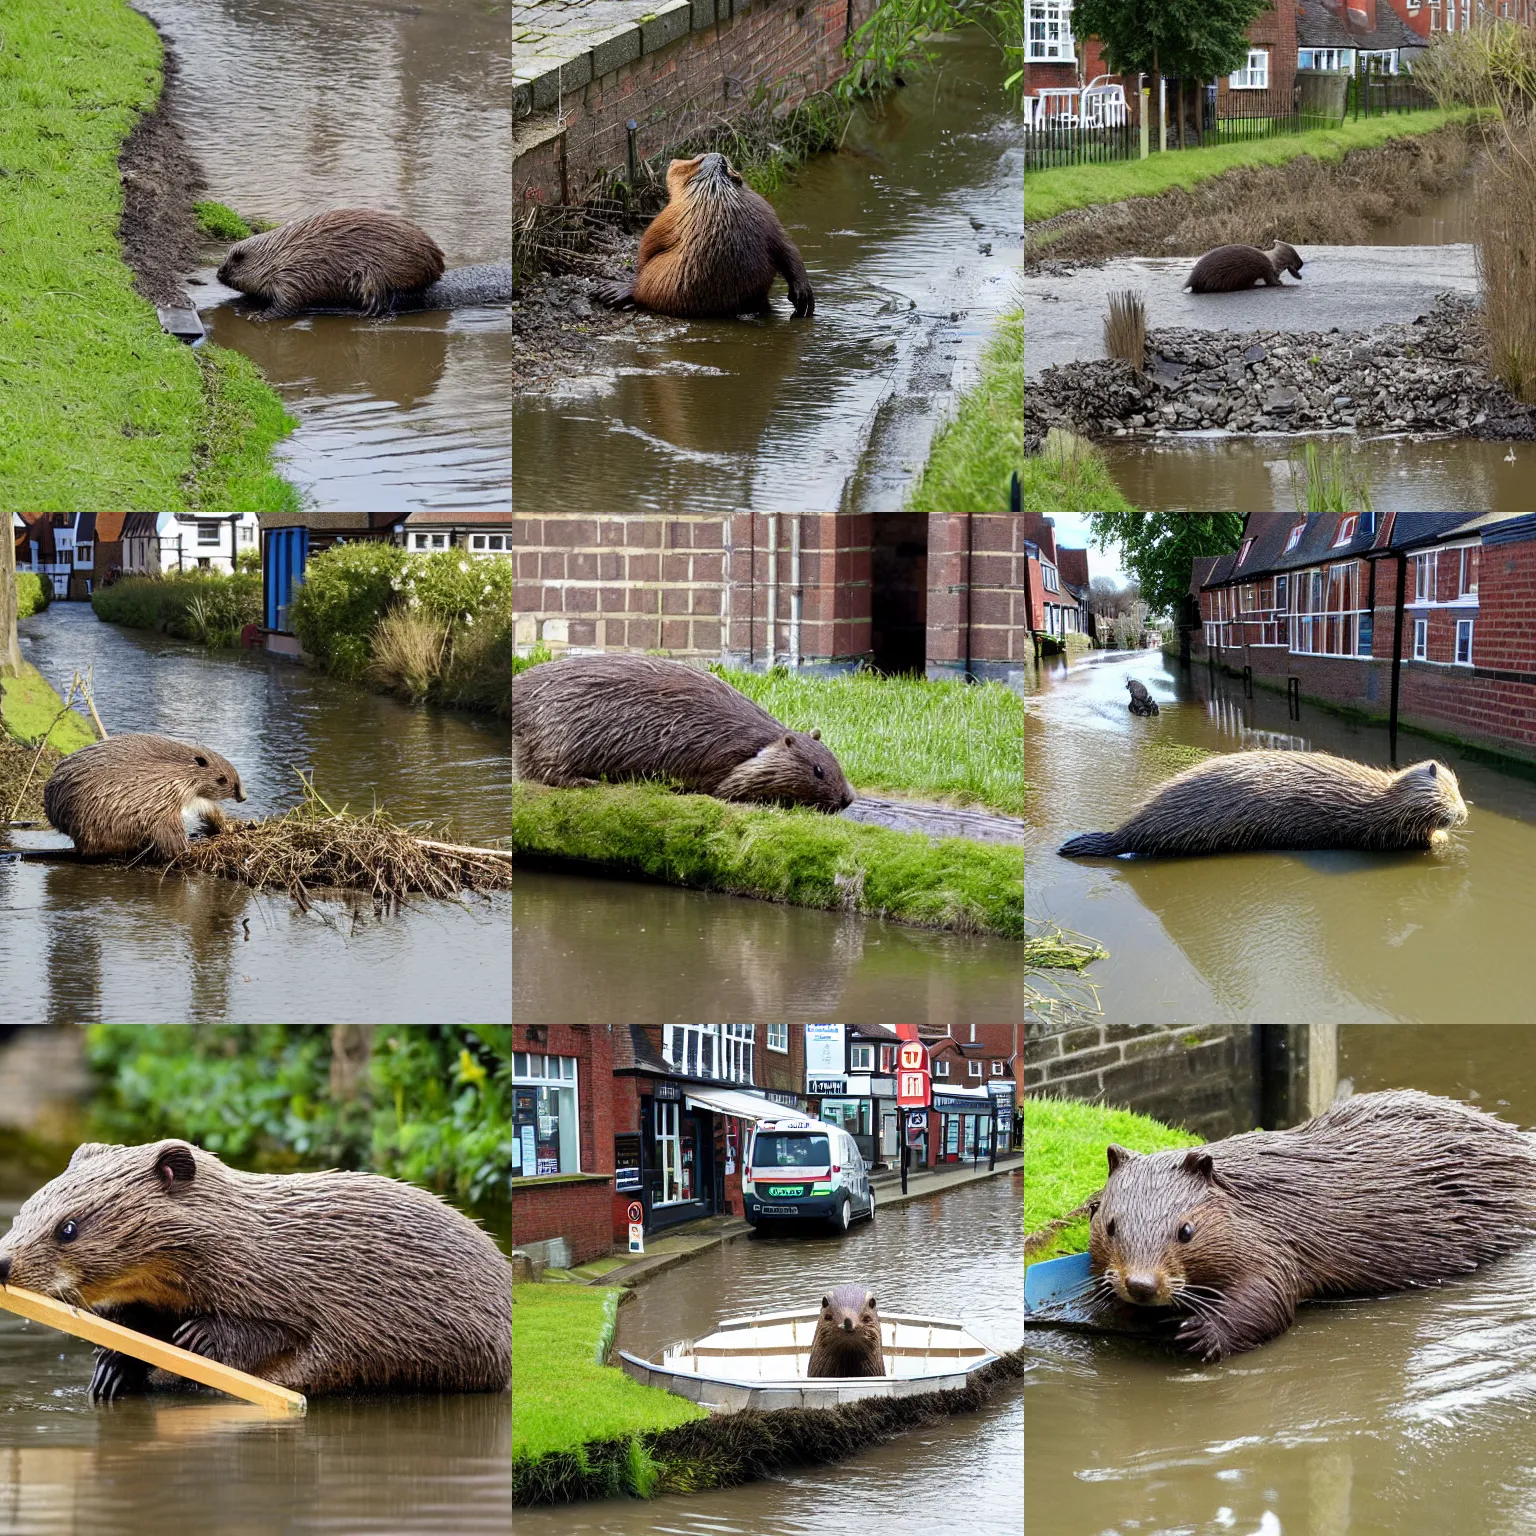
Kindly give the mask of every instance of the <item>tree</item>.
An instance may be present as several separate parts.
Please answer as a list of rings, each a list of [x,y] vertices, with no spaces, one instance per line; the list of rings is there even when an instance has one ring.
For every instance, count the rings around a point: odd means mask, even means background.
[[[0,583],[0,675],[19,673],[21,662],[16,628],[18,603],[13,524],[10,514],[4,514],[5,531],[0,540]]]
[[[1120,547],[1123,566],[1139,581],[1141,595],[1150,613],[1177,618],[1190,584],[1193,559],[1237,551],[1246,519],[1244,513],[1156,513],[1128,511],[1089,513],[1091,534],[1101,550],[1112,544]]]

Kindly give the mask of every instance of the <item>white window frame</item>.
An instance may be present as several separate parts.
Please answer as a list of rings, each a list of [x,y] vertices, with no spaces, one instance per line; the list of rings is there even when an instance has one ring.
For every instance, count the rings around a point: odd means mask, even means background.
[[[849,1073],[854,1074],[873,1074],[875,1066],[875,1048],[872,1042],[854,1042],[849,1044]]]
[[[1058,594],[1060,589],[1057,569],[1054,565],[1047,562],[1042,562],[1042,577],[1044,590]]]
[[[653,1103],[653,1143],[656,1149],[658,1171],[660,1175],[660,1197],[653,1202],[655,1207],[686,1203],[681,1191],[681,1105],[678,1101],[655,1099]],[[690,1194],[686,1200],[692,1201],[697,1196]]]
[[[972,1059],[967,1062],[968,1071],[966,1075],[970,1078],[980,1079],[983,1075],[982,1070],[983,1063],[977,1059]]]
[[[1305,522],[1295,524],[1291,529],[1285,549],[1286,554],[1293,551],[1299,543],[1306,526]]]
[[[933,1069],[933,1076],[936,1078],[949,1078],[950,1074],[948,1058],[933,1061],[932,1065]]]
[[[789,1027],[786,1023],[767,1023],[766,1028],[766,1047],[768,1051],[783,1054],[788,1054],[790,1048],[789,1043]]]
[[[1028,0],[1025,59],[1027,63],[1075,63],[1075,45],[1071,30],[1070,20],[1072,7],[1071,0]]]
[[[1432,604],[1437,601],[1438,580],[1438,551],[1432,551],[1415,556],[1415,605]]]
[[[1353,538],[1358,522],[1358,516],[1352,515],[1341,519],[1338,531],[1332,547],[1339,548],[1346,544]]]
[[[221,542],[221,532],[222,524],[217,521],[199,519],[196,524],[196,547],[200,549],[207,547],[217,548]]]
[[[84,541],[77,544],[74,549],[74,563],[77,568],[84,569],[93,569],[94,563],[94,545],[92,541]]]
[[[1460,548],[1460,567],[1458,577],[1458,597],[1460,601],[1477,600],[1480,569],[1480,545],[1467,545]],[[1473,575],[1469,586],[1468,582],[1469,566]]]
[[[1233,72],[1229,77],[1228,83],[1231,90],[1267,90],[1269,86],[1269,50],[1259,48],[1249,48],[1246,67]]]
[[[1473,634],[1475,621],[1471,618],[1457,619],[1454,659],[1454,664],[1469,666],[1473,666]],[[1465,653],[1463,656],[1463,634],[1465,638]]]
[[[1251,538],[1243,539],[1236,565],[1240,566],[1244,563],[1250,552],[1255,539]]]
[[[1417,661],[1427,661],[1427,618],[1416,618],[1414,622],[1414,638],[1413,659]]]
[[[1357,558],[1304,570],[1294,588],[1288,650],[1293,654],[1359,659],[1360,616],[1370,611],[1364,595],[1368,585],[1360,568],[1362,562]],[[1338,644],[1334,648],[1329,647],[1330,623]],[[1333,607],[1336,580],[1340,604]]]
[[[754,1082],[752,1056],[755,1037],[755,1024],[715,1025],[668,1024],[663,1026],[663,1059],[680,1075],[750,1085]]]
[[[525,1178],[554,1177],[560,1174],[582,1172],[581,1155],[580,1081],[577,1058],[514,1051],[513,1060],[513,1087],[524,1087],[569,1089],[572,1096],[572,1110],[570,1124],[573,1134],[572,1152],[575,1166],[569,1169],[559,1169],[556,1174],[540,1175],[521,1169],[519,1176]],[[562,1151],[566,1144],[562,1135]]]
[[[991,1064],[993,1077],[1001,1077],[1003,1074],[1003,1069],[1004,1063],[999,1059],[994,1059]]]

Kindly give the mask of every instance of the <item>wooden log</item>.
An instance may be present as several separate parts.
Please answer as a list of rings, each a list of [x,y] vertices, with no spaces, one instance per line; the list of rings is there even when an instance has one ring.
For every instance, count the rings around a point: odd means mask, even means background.
[[[305,1416],[308,1401],[303,1395],[39,1293],[12,1286],[0,1285],[0,1308],[143,1361],[286,1416]]]

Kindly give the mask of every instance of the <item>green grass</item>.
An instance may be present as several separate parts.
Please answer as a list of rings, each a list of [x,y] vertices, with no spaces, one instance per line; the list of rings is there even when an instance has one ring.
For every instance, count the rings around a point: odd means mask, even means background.
[[[216,239],[241,240],[254,233],[249,223],[234,210],[221,203],[212,200],[195,202],[193,206],[201,229],[206,234]]]
[[[1201,1138],[1134,1112],[1069,1100],[1027,1097],[1023,1100],[1025,1173],[1024,1226],[1026,1234],[1035,1233],[1075,1209],[1102,1187],[1107,1175],[1105,1148],[1113,1141],[1136,1151],[1148,1152],[1200,1144]],[[1081,1216],[1055,1234],[1049,1244],[1030,1255],[1037,1261],[1086,1249],[1088,1238],[1088,1219]]]
[[[38,512],[96,506],[159,511],[294,510],[294,492],[269,472],[269,446],[294,425],[248,364],[226,362],[211,348],[191,349],[161,330],[154,307],[135,293],[115,235],[123,202],[116,155],[138,116],[153,106],[160,89],[160,42],[151,24],[120,0],[0,0],[0,168],[0,379],[0,504]],[[266,397],[260,413],[252,405],[257,390]]]
[[[1023,483],[1023,506],[1025,511],[1041,513],[1133,510],[1114,482],[1102,453],[1089,441],[1053,428],[1041,452],[1025,461]]]
[[[849,822],[810,810],[738,805],[699,795],[679,795],[653,783],[558,790],[520,782],[513,786],[513,846],[516,853],[598,864],[616,873],[827,910],[847,910],[923,926],[1023,938],[1023,849],[956,838],[940,839]]]
[[[0,717],[8,734],[22,743],[34,745],[48,732],[48,746],[66,754],[95,741],[97,736],[85,719],[71,710],[55,721],[63,705],[61,697],[32,665],[23,663],[20,675],[0,677]]]
[[[618,1368],[598,1364],[598,1352],[605,1339],[610,1339],[618,1290],[535,1284],[513,1286],[513,1458],[536,1458],[553,1451],[575,1451],[586,1444],[668,1428],[707,1416],[707,1411],[679,1396],[635,1382]]]
[[[781,670],[762,674],[716,669],[722,678],[794,730],[819,729],[855,788],[982,806],[1013,815],[1023,814],[1023,699],[999,683],[969,684],[958,681],[929,681],[915,677],[883,677],[869,671],[828,677],[793,675]]]
[[[1038,222],[1067,210],[1162,193],[1178,186],[1188,190],[1198,183],[1242,166],[1279,165],[1305,154],[1327,162],[1337,160],[1350,150],[1376,147],[1390,140],[1434,132],[1450,123],[1468,120],[1473,114],[1466,109],[1433,109],[1343,122],[1340,126],[1259,140],[1153,154],[1147,159],[1025,172],[1025,222]]]
[[[1023,426],[1024,352],[1023,312],[1021,308],[1004,316],[982,353],[978,383],[960,398],[954,418],[941,426],[932,443],[927,463],[908,500],[911,511],[1002,511],[1007,509],[1011,475],[1024,472]]]

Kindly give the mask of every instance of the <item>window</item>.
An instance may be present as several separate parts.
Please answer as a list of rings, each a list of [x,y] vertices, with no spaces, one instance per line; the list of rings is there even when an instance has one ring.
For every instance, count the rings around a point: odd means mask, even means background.
[[[1348,543],[1355,533],[1358,522],[1358,516],[1348,516],[1341,519],[1333,546],[1336,548]]]
[[[1307,69],[1333,71],[1353,70],[1353,50],[1333,48],[1298,49],[1298,69]],[[1410,8],[1415,6],[1417,0],[1409,0]]]
[[[1299,543],[1306,526],[1304,522],[1295,525],[1291,528],[1285,549],[1285,553],[1293,551]]]
[[[1264,49],[1249,49],[1246,67],[1233,72],[1229,77],[1229,89],[1267,89],[1269,84],[1268,71],[1268,51]]]
[[[1359,534],[1374,536],[1376,529],[1376,514],[1372,512],[1366,512],[1359,515]]]
[[[1239,591],[1239,598],[1240,608],[1243,613],[1251,613],[1255,606],[1255,589],[1253,583],[1243,584]]]
[[[1459,664],[1472,665],[1472,645],[1474,621],[1470,619],[1457,620],[1456,635],[1455,662]]]
[[[747,1083],[752,1083],[752,1046],[755,1026],[751,1024],[729,1024],[724,1026],[704,1025],[667,1025],[663,1027],[663,1058],[681,1075]]]
[[[978,1060],[969,1060],[967,1063],[968,1070],[967,1075],[971,1078],[980,1079],[982,1075],[982,1062]]]
[[[1428,603],[1436,600],[1438,552],[1415,556],[1415,603]]]
[[[220,541],[220,525],[217,521],[199,520],[197,524],[197,541],[198,546],[218,545]]]
[[[1458,597],[1477,597],[1480,557],[1480,547],[1465,547],[1460,550],[1460,566],[1458,584]]]
[[[787,1023],[769,1023],[767,1027],[766,1044],[768,1050],[780,1053],[789,1053],[789,1036]]]
[[[414,541],[414,548],[418,550],[433,549],[440,549],[448,547],[448,536],[444,533],[426,533],[418,532],[413,535]]]
[[[1048,563],[1042,563],[1042,572],[1044,589],[1051,592],[1059,592],[1059,581],[1056,567]]]
[[[1288,611],[1289,587],[1289,577],[1281,575],[1274,578],[1274,607],[1281,612]]]
[[[1030,0],[1026,53],[1026,61],[1042,62],[1051,61],[1069,62],[1075,57],[1070,25],[1071,0]]]
[[[1000,1078],[1003,1074],[1003,1062],[1000,1060],[993,1060],[991,1064],[992,1072],[992,1076]]]
[[[513,1115],[512,1168],[514,1176],[526,1178],[580,1172],[577,1058],[513,1052]]]
[[[653,1129],[660,1180],[656,1205],[677,1204],[694,1198],[693,1187],[695,1165],[695,1122],[691,1118],[684,1120],[676,1101],[656,1101],[653,1105]]]
[[[935,1078],[946,1078],[950,1076],[948,1059],[939,1059],[932,1062],[932,1073]]]
[[[1368,609],[1361,612],[1358,622],[1358,643],[1356,655],[1370,658],[1373,654],[1373,612]]]
[[[1367,613],[1362,604],[1359,561],[1347,561],[1301,574],[1296,590],[1297,615],[1292,626],[1290,650],[1294,653],[1353,657],[1370,652],[1360,650],[1361,627]]]
[[[256,526],[252,524],[240,524],[239,529],[239,543],[247,545],[255,545]]]
[[[880,1050],[880,1068],[882,1075],[889,1075],[895,1071],[897,1055],[897,1047],[890,1045],[881,1045]]]
[[[510,549],[510,537],[499,534],[471,534],[470,539],[470,547],[473,552],[501,551],[505,548]]]
[[[89,542],[83,542],[76,545],[74,553],[75,565],[80,568],[93,568],[93,544]]]
[[[851,1073],[872,1073],[874,1069],[874,1046],[866,1043],[854,1043],[849,1046],[849,1069]]]
[[[1237,563],[1239,566],[1244,563],[1252,547],[1254,540],[1251,538],[1246,538],[1242,542]]]
[[[1415,660],[1427,660],[1427,619],[1415,619],[1414,624],[1414,644],[1413,655]]]

